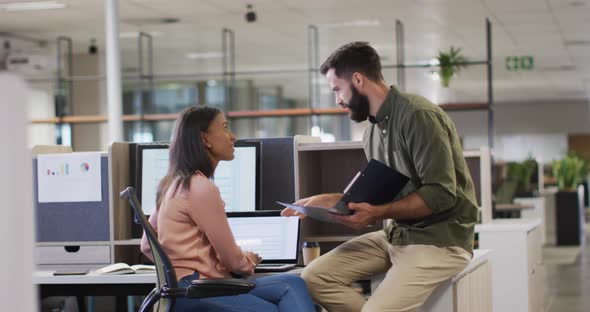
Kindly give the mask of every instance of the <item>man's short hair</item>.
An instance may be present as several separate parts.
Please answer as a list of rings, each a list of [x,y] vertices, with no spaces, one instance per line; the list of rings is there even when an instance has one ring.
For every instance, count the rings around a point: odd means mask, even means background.
[[[340,47],[327,58],[320,68],[321,75],[325,75],[331,68],[335,68],[335,73],[337,77],[350,80],[354,72],[358,72],[364,75],[369,79],[373,81],[383,80],[380,58],[377,52],[366,42],[361,42],[357,41],[346,44]]]

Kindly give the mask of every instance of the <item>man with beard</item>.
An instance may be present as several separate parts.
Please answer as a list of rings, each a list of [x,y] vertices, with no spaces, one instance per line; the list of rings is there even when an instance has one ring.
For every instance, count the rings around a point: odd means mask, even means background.
[[[351,119],[357,122],[370,121],[363,138],[364,151],[368,159],[375,158],[409,177],[410,181],[395,200],[384,205],[374,206],[367,203],[351,203],[347,206],[355,213],[349,216],[334,216],[339,222],[359,230],[376,221],[388,220],[386,227],[382,230],[362,235],[348,241],[310,263],[302,274],[313,298],[329,311],[415,311],[422,305],[437,286],[465,268],[472,256],[474,228],[478,215],[474,186],[466,165],[457,132],[451,120],[440,108],[421,96],[405,94],[387,85],[382,76],[379,55],[365,42],[354,42],[345,45],[334,52],[321,67],[321,72],[327,79],[336,99],[336,103],[348,111]],[[377,273],[386,273],[384,279],[368,300],[350,287],[353,282],[368,279]],[[333,207],[343,194],[322,194],[299,200],[296,204],[311,206]],[[288,208],[282,211],[283,216],[302,215]]]

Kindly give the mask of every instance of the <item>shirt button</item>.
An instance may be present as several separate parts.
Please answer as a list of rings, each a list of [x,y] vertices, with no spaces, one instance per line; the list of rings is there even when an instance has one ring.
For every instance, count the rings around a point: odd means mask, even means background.
[[[389,116],[386,116],[385,119],[388,120],[389,118]]]
[[[388,132],[386,130],[382,130],[382,133],[385,134]]]

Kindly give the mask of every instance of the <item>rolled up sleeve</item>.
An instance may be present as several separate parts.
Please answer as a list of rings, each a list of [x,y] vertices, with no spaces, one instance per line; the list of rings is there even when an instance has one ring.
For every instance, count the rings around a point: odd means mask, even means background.
[[[439,213],[454,207],[457,201],[456,190],[456,181],[455,168],[448,130],[445,124],[435,112],[427,111],[417,111],[403,124],[402,129],[410,157],[412,158],[417,175],[420,179],[422,186],[415,191],[425,202],[435,215]]]

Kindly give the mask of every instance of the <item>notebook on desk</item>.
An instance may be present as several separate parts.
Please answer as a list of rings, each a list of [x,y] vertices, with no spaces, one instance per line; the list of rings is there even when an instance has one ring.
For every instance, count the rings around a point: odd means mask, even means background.
[[[262,257],[262,261],[256,268],[256,272],[282,272],[290,270],[297,264],[298,260],[299,232],[300,228],[299,218],[288,218],[280,216],[280,211],[256,211],[254,212],[246,212],[228,213],[228,220],[235,239],[239,246],[245,251],[251,251],[257,253]]]

